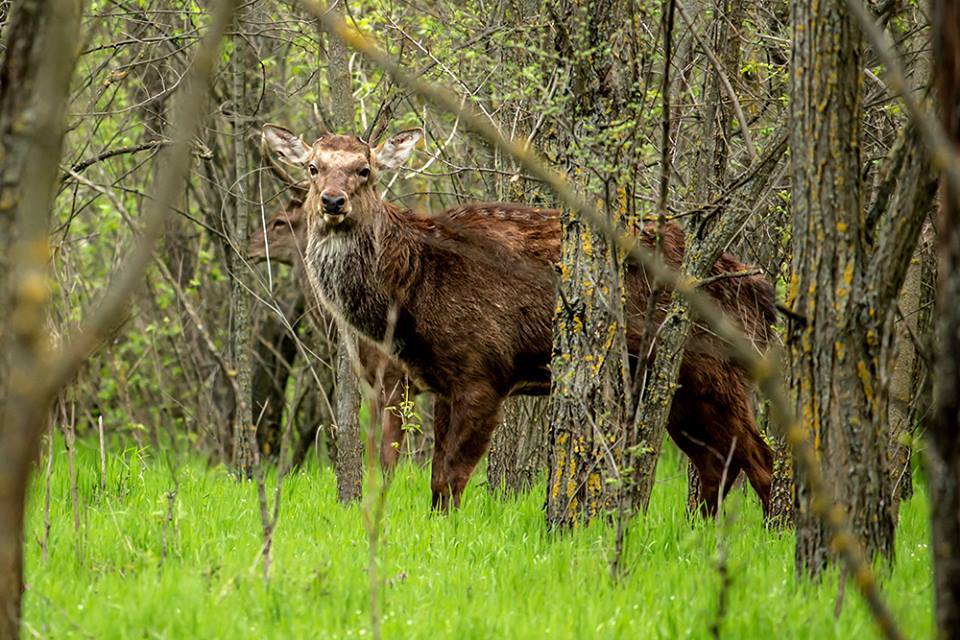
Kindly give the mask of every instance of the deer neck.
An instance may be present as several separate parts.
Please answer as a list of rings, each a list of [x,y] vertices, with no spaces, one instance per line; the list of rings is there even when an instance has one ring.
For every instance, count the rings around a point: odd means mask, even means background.
[[[388,311],[391,305],[388,298],[378,283],[374,232],[368,225],[359,224],[347,230],[337,230],[327,231],[319,228],[321,221],[311,219],[308,228],[308,240],[306,256],[306,270],[312,286],[323,304],[333,313],[361,334],[376,342],[382,342],[386,335]]]

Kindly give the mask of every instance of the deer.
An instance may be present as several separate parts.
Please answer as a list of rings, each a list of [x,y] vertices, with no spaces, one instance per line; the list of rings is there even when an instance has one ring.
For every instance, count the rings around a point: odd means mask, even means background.
[[[329,313],[318,303],[303,273],[305,268],[303,257],[307,247],[306,224],[302,201],[294,197],[270,216],[262,228],[255,228],[248,237],[246,256],[256,262],[272,261],[292,266],[307,304],[308,316],[317,330],[326,333],[331,324]],[[374,390],[374,413],[380,417],[382,427],[380,451],[381,468],[388,473],[397,465],[405,432],[399,408],[407,392],[410,398],[420,393],[416,385],[410,382],[402,366],[368,341],[362,338],[358,342],[358,356],[364,381]]]
[[[458,508],[470,476],[487,449],[504,399],[513,394],[549,394],[553,315],[559,292],[555,269],[560,260],[561,226],[558,210],[505,203],[468,204],[430,217],[383,200],[376,181],[381,172],[400,168],[420,141],[419,131],[403,131],[375,146],[354,135],[322,134],[312,145],[282,126],[266,124],[261,139],[274,160],[305,172],[305,181],[288,181],[301,190],[307,226],[306,272],[316,294],[330,310],[372,341],[383,344],[423,388],[433,392],[435,443],[431,467],[431,504],[442,513]],[[773,454],[757,429],[748,397],[750,388],[745,372],[732,361],[720,341],[699,325],[693,331],[682,356],[679,386],[666,430],[700,472],[703,514],[715,515],[718,502],[743,471],[766,511],[769,507]],[[773,286],[760,276],[712,278],[703,288],[726,313],[737,320],[759,349],[766,349],[775,315]],[[630,263],[625,278],[626,339],[632,364],[644,361],[645,310],[653,294],[659,323],[671,292],[663,286],[653,292],[642,266]],[[679,268],[685,248],[682,229],[669,223],[659,230],[645,227],[637,234],[640,243],[650,248],[662,237],[663,257],[669,266]],[[713,275],[743,272],[746,267],[734,257],[724,253],[713,267]]]

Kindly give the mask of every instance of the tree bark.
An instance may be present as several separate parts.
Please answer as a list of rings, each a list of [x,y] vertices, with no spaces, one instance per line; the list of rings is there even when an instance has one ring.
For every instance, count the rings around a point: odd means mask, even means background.
[[[626,362],[623,299],[623,256],[585,222],[566,209],[560,218],[563,227],[559,291],[555,317],[551,392],[548,411],[551,426],[546,520],[551,528],[570,528],[591,519],[614,506],[622,459]],[[587,4],[561,1],[553,5],[558,31],[556,43],[559,59],[567,62],[564,100],[571,117],[557,140],[560,160],[585,192],[604,203],[606,213],[614,219],[626,219],[632,211],[631,183],[613,167],[599,171],[587,164],[594,161],[606,167],[617,145],[623,144],[630,158],[630,134],[616,134],[602,128],[606,123],[629,116],[628,99],[637,88],[632,81],[632,66],[618,58],[631,55],[629,3],[607,0]]]
[[[793,1],[792,142],[793,182],[793,262],[786,303],[794,312],[787,334],[791,386],[798,411],[810,432],[826,473],[849,513],[853,533],[860,538],[868,555],[893,557],[895,521],[889,458],[888,390],[895,304],[932,197],[929,158],[912,126],[905,127],[886,163],[884,180],[897,196],[864,212],[861,167],[862,75],[862,40],[859,26],[843,1],[815,5],[807,0]],[[796,464],[797,572],[817,577],[830,559],[824,526],[813,512],[805,479]]]
[[[960,307],[957,303],[960,298],[960,195],[944,179],[938,222],[937,249],[939,258],[938,311],[939,348],[936,365],[938,388],[936,395],[935,417],[929,430],[929,449],[931,520],[936,620],[939,638],[960,638],[960,437]],[[955,163],[960,151],[960,4],[954,0],[934,0],[931,24],[934,30],[934,70],[940,102],[940,115],[944,128],[952,143]]]
[[[489,489],[494,492],[521,493],[530,488],[545,467],[547,447],[546,403],[542,398],[509,398],[504,406],[502,420],[493,437],[488,456],[487,476]]]

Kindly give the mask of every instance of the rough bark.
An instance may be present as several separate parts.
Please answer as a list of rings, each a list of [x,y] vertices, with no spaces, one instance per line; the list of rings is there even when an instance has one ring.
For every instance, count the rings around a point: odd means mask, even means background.
[[[849,513],[853,533],[861,539],[868,556],[893,556],[896,515],[891,494],[889,451],[888,395],[895,305],[932,196],[929,159],[913,127],[906,127],[886,160],[883,180],[895,197],[878,201],[869,212],[864,210],[861,170],[862,42],[859,27],[843,1],[814,5],[804,0],[793,2],[792,142],[793,180],[793,260],[786,304],[792,311],[787,337],[791,385],[798,413],[809,431],[828,477]],[[805,479],[796,465],[797,572],[817,577],[830,559],[825,530],[813,511]]]
[[[552,528],[570,528],[595,517],[614,505],[615,485],[618,481],[624,422],[625,372],[626,368],[622,286],[623,258],[601,235],[567,209],[560,218],[563,227],[559,291],[555,317],[551,392],[548,411],[551,426],[546,520]],[[625,220],[633,206],[629,182],[616,174],[616,167],[599,171],[585,165],[596,158],[611,159],[618,144],[624,143],[629,158],[629,140],[598,126],[628,116],[627,99],[636,88],[631,79],[631,64],[618,58],[630,55],[628,3],[606,0],[589,4],[561,1],[553,5],[558,30],[556,44],[560,60],[565,61],[566,84],[564,98],[571,117],[556,141],[561,162],[583,191],[602,203],[608,216]]]
[[[960,307],[957,303],[960,298],[960,194],[944,181],[938,223],[937,248],[939,259],[939,278],[937,302],[939,347],[936,366],[938,387],[936,395],[935,417],[928,432],[932,543],[936,621],[939,638],[960,638],[960,437]],[[953,0],[934,0],[932,22],[934,33],[934,70],[940,101],[940,117],[952,144],[955,159],[960,151],[960,3]]]
[[[494,492],[519,493],[528,490],[545,467],[547,447],[546,401],[540,398],[518,398],[509,398],[503,408],[501,422],[494,434],[488,456],[487,476],[489,489]]]
[[[247,78],[250,60],[250,44],[240,35],[245,15],[253,15],[250,6],[236,16],[232,69],[232,116],[231,120],[232,154],[234,174],[231,189],[232,218],[230,228],[233,247],[244,247],[250,224],[252,185],[248,168],[248,155],[245,143],[249,133],[247,111]],[[250,324],[249,271],[242,256],[230,249],[226,254],[231,286],[230,307],[230,354],[238,391],[247,398],[251,398],[252,380],[252,345]],[[238,477],[247,478],[252,472],[252,454],[248,432],[255,428],[251,405],[247,402],[235,404],[233,415],[232,434],[233,465]]]

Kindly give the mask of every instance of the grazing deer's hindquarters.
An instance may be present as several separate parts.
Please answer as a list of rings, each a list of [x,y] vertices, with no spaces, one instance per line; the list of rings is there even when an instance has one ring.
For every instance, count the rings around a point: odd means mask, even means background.
[[[561,228],[556,210],[500,203],[473,204],[428,217],[383,201],[375,182],[380,170],[400,167],[420,140],[417,132],[401,132],[375,149],[355,136],[325,134],[311,146],[283,127],[264,125],[264,144],[283,162],[306,170],[306,183],[287,182],[301,191],[307,236],[305,267],[311,284],[323,304],[372,341],[385,345],[422,387],[436,393],[432,493],[434,506],[443,509],[458,505],[467,480],[487,448],[504,398],[512,394],[545,394],[549,392],[553,313],[556,293],[555,264],[560,260]],[[727,357],[724,345],[702,328],[694,329],[683,356],[679,385],[668,427],[669,434],[700,470],[705,512],[714,513],[721,491],[725,493],[742,470],[767,509],[772,471],[772,453],[757,430],[748,398],[749,387],[745,374]],[[703,288],[725,312],[738,321],[760,350],[766,346],[774,314],[774,288],[762,277],[717,278]],[[634,366],[643,340],[644,316],[651,290],[642,267],[629,265],[626,284],[627,342]],[[663,231],[663,257],[674,269],[680,266],[684,250],[682,230],[669,224]],[[745,265],[725,253],[712,268],[715,275],[743,271]],[[671,292],[656,291],[660,320]],[[640,243],[654,246],[654,230],[639,232]],[[733,449],[723,488],[724,453]]]

